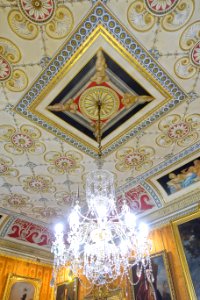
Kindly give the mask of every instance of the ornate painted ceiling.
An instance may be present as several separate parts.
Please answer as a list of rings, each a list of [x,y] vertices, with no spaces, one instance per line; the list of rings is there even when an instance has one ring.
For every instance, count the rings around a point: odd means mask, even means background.
[[[83,207],[85,202],[84,190],[85,175],[96,167],[98,144],[95,139],[97,127],[97,101],[101,98],[102,106],[101,116],[102,140],[104,167],[114,173],[118,199],[120,203],[120,191],[125,191],[130,208],[140,217],[154,224],[165,222],[195,208],[198,203],[200,192],[200,161],[199,154],[200,140],[199,136],[200,124],[200,21],[199,17],[200,5],[199,0],[132,0],[84,1],[62,0],[0,0],[0,214],[0,246],[14,248],[26,245],[42,249],[49,249],[52,237],[51,230],[54,223],[60,219],[65,220],[79,188]]]

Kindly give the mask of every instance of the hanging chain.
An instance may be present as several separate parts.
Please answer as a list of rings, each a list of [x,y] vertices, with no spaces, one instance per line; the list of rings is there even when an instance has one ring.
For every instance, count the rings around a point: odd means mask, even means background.
[[[101,142],[102,138],[101,127],[101,101],[102,100],[98,99],[98,104],[97,102],[98,108],[98,131],[97,135],[98,147],[98,156],[100,160],[102,157],[102,147]]]

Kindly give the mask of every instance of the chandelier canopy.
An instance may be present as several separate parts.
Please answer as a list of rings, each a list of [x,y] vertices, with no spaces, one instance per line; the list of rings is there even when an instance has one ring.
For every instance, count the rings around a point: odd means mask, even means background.
[[[52,251],[54,255],[54,276],[60,267],[65,266],[69,266],[74,275],[80,279],[84,275],[92,285],[100,286],[106,284],[110,284],[118,278],[123,279],[126,275],[130,280],[129,270],[132,266],[137,265],[137,275],[139,280],[143,272],[148,281],[153,280],[150,256],[150,249],[151,245],[148,239],[148,229],[147,225],[143,223],[137,224],[136,216],[131,211],[128,205],[125,196],[125,192],[121,194],[120,208],[117,204],[117,198],[115,192],[114,174],[102,168],[101,155],[102,157],[101,146],[101,99],[99,99],[96,104],[98,108],[98,131],[96,137],[99,145],[98,148],[98,168],[88,173],[86,177],[86,195],[87,211],[81,209],[79,202],[79,197],[77,197],[76,202],[68,219],[69,227],[66,240],[64,238],[65,234],[63,225],[57,224],[55,228],[55,240],[52,246]]]

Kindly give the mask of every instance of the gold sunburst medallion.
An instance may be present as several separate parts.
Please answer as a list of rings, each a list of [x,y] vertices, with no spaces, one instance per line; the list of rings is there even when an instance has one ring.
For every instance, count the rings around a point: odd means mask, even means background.
[[[98,102],[100,99],[101,103],[101,120],[109,119],[112,116],[119,110],[120,102],[119,97],[115,91],[110,88],[102,86],[96,86],[90,88],[85,91],[84,91],[79,100],[79,104],[80,110],[84,116],[88,117],[89,119],[96,120],[98,119]]]

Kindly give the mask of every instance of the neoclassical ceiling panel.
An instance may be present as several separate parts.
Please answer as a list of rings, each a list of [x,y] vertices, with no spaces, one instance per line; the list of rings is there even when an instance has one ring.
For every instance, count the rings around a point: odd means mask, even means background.
[[[97,127],[97,101],[101,96],[102,106],[101,119],[104,168],[109,170],[114,174],[118,205],[121,206],[121,192],[125,193],[129,205],[138,216],[156,224],[163,216],[167,220],[193,208],[198,202],[198,195],[200,187],[199,155],[200,139],[200,84],[199,80],[200,38],[199,1],[189,0],[164,1],[136,0],[83,1],[27,0],[1,0],[0,5],[0,198],[0,246],[13,246],[14,241],[30,246],[47,250],[51,244],[53,224],[58,220],[65,220],[79,192],[82,206],[85,207],[85,177],[88,172],[97,168],[98,145],[96,141]]]

